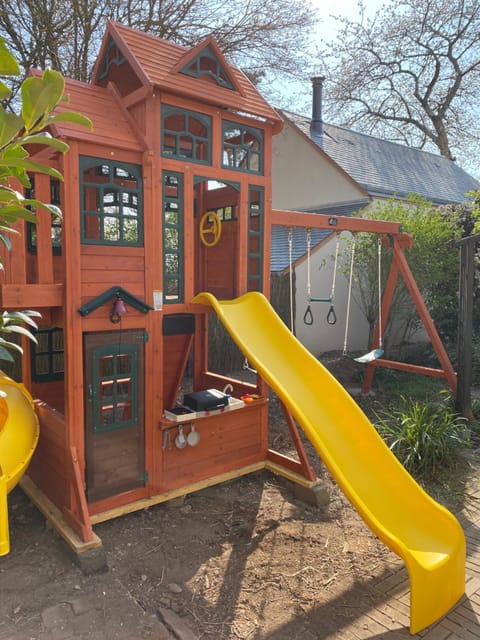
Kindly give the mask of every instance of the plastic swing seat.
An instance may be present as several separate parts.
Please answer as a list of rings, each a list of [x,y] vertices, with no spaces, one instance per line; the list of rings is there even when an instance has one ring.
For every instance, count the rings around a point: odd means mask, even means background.
[[[367,353],[363,355],[353,359],[358,363],[367,364],[382,357],[384,353],[383,348],[378,348],[374,349]]]
[[[381,240],[379,237],[377,242],[378,252],[378,316],[379,346],[375,348],[363,355],[352,359],[361,364],[368,364],[382,357],[384,353],[382,342],[382,325],[381,302]],[[355,254],[356,238],[354,235],[351,253],[350,271],[348,289],[347,308],[343,355],[348,356],[347,346],[350,311],[351,295]]]

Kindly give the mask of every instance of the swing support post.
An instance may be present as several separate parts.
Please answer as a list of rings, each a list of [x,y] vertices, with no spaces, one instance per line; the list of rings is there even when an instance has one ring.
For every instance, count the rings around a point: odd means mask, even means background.
[[[408,264],[404,252],[406,247],[411,246],[412,240],[409,236],[391,237],[393,259],[382,301],[382,318],[383,330],[387,320],[393,298],[398,275],[401,274],[431,342],[440,364],[440,369],[382,359],[377,360],[368,364],[363,383],[363,392],[368,393],[371,389],[374,373],[377,366],[426,375],[445,378],[453,394],[456,395],[457,387],[457,377],[444,346],[438,333]],[[377,326],[374,333],[373,343],[377,345],[379,337],[379,327]]]

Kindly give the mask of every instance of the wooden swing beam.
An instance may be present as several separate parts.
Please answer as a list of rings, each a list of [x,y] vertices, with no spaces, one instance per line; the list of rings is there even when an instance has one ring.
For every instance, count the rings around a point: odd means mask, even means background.
[[[280,226],[328,229],[334,232],[344,231],[373,233],[386,236],[383,244],[392,250],[393,259],[382,297],[381,310],[381,332],[377,322],[374,332],[372,350],[379,347],[379,336],[383,335],[390,311],[398,276],[401,275],[422,321],[440,364],[440,368],[432,368],[380,358],[369,363],[364,376],[363,391],[368,394],[371,388],[376,367],[381,366],[406,372],[444,378],[455,396],[457,392],[457,377],[406,259],[405,249],[413,245],[412,236],[402,231],[400,223],[341,216],[277,210],[273,210],[271,216],[271,224]]]

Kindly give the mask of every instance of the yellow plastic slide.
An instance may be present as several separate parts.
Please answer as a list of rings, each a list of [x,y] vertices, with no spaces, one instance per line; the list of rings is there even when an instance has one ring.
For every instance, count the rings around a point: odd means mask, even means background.
[[[201,293],[194,298],[195,303],[210,304],[242,352],[288,408],[347,497],[374,533],[405,562],[410,577],[410,631],[413,635],[433,623],[455,605],[465,590],[466,549],[464,532],[455,517],[446,509],[431,498],[416,482],[398,461],[360,408],[342,386],[318,360],[310,354],[288,329],[261,293],[253,292],[229,301],[219,301],[210,293]]]
[[[6,555],[10,551],[9,535],[7,494],[13,489],[24,473],[30,461],[38,441],[39,433],[39,426],[31,396],[23,385],[14,381],[0,372],[0,514],[0,556]]]

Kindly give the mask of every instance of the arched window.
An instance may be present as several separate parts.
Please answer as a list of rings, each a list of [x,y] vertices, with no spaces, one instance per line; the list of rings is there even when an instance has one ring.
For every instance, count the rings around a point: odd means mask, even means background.
[[[102,159],[87,157],[80,158],[81,183],[81,239],[83,243],[88,244],[143,246],[143,214],[141,168],[137,165],[126,164]]]
[[[223,121],[223,167],[258,174],[263,174],[263,134],[261,130],[233,122]]]
[[[211,164],[211,136],[212,122],[210,116],[167,105],[162,105],[161,138],[161,152],[163,157],[171,157],[183,160],[187,159],[191,161],[206,164]]]

